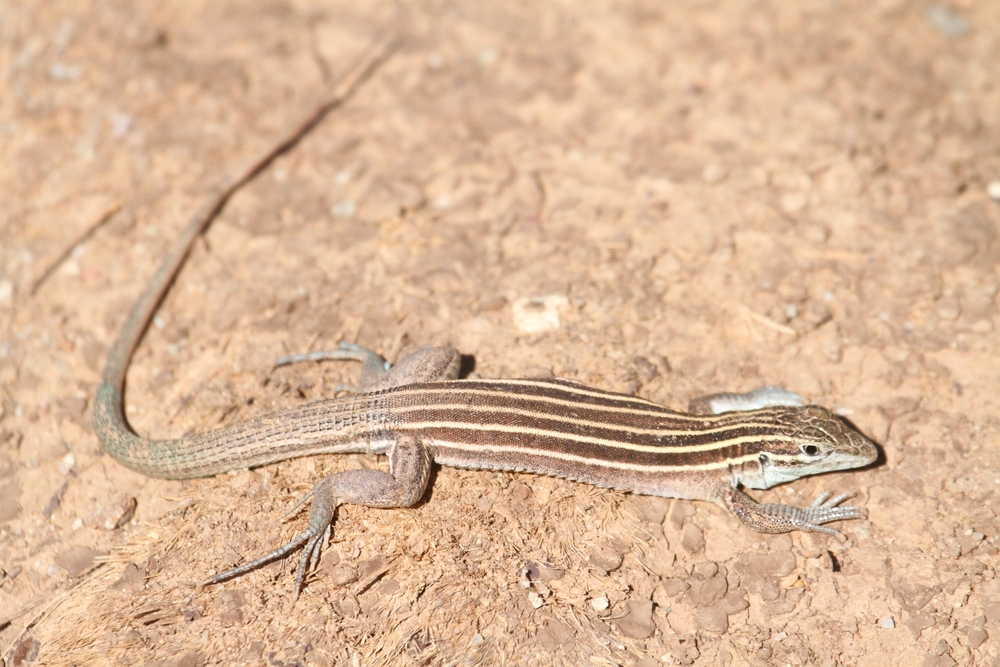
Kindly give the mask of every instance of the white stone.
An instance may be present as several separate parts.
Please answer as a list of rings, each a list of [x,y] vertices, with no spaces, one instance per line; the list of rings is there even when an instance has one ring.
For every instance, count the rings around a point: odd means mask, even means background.
[[[990,197],[996,201],[1000,202],[1000,180],[996,180],[988,184],[987,189],[987,193]]]
[[[610,604],[609,600],[606,596],[602,595],[602,596],[592,599],[590,603],[592,608],[596,611],[600,612],[605,610],[609,608]]]
[[[557,329],[561,327],[560,310],[569,306],[569,300],[564,295],[549,295],[540,297],[523,297],[516,300],[512,303],[514,325],[520,333],[538,333]]]

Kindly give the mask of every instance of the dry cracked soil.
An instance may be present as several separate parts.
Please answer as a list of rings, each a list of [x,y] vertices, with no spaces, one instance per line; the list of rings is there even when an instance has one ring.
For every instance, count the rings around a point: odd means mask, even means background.
[[[411,665],[963,665],[999,665],[1000,312],[1000,2],[964,0],[686,0],[675,2],[454,2],[9,0],[0,4],[0,649],[7,665]],[[94,391],[112,339],[170,243],[207,194],[298,117],[376,41],[395,34],[400,46],[351,98],[231,200],[195,248],[134,358],[128,384],[128,417],[139,433],[168,438],[327,397],[359,374],[350,364],[271,365],[278,356],[356,341],[394,358],[423,344],[452,344],[475,360],[472,377],[561,376],[682,408],[696,395],[778,383],[840,413],[882,446],[882,460],[868,469],[812,477],[752,495],[763,501],[805,504],[822,491],[855,492],[869,519],[840,523],[846,541],[814,533],[758,535],[712,504],[633,496],[554,478],[438,468],[423,501],[409,509],[341,508],[329,546],[298,600],[292,558],[218,586],[197,587],[206,577],[280,544],[301,529],[305,515],[281,516],[325,473],[386,463],[364,455],[312,457],[188,482],[146,479],[103,455],[91,426]]]

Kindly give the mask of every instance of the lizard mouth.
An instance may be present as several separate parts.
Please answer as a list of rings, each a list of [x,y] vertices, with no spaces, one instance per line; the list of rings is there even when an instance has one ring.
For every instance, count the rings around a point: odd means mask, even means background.
[[[856,468],[866,466],[875,462],[879,456],[879,450],[876,444],[864,435],[851,424],[841,417],[845,438],[851,445],[849,454],[847,455],[854,463],[848,467]]]

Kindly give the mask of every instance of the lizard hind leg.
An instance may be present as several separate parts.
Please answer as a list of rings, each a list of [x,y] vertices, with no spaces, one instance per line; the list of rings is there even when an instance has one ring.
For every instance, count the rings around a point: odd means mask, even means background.
[[[778,406],[796,407],[805,405],[805,400],[801,395],[778,386],[767,386],[743,393],[732,393],[728,392],[696,397],[689,402],[688,412],[695,414],[710,415],[733,411],[745,411]]]
[[[411,384],[457,379],[460,368],[460,354],[452,348],[425,347],[401,359],[393,366],[378,353],[353,343],[341,342],[338,349],[286,356],[275,361],[275,367],[306,361],[353,360],[363,363],[362,380],[360,385],[337,385],[336,391],[362,392],[379,390]]]
[[[396,435],[389,451],[390,472],[365,469],[351,470],[330,475],[319,482],[312,492],[313,500],[306,529],[283,546],[245,564],[209,578],[204,584],[213,584],[234,578],[280,558],[305,545],[296,574],[296,596],[301,590],[308,570],[317,564],[322,545],[330,536],[337,507],[344,503],[384,508],[413,506],[423,495],[428,482],[433,458],[432,451],[418,439],[412,436]]]
[[[811,506],[802,508],[776,503],[758,503],[737,489],[725,488],[719,492],[719,498],[724,505],[747,526],[759,532],[772,534],[789,532],[796,530],[826,533],[842,539],[847,539],[840,531],[823,525],[830,522],[868,518],[867,508],[855,506],[843,506],[839,504],[855,495],[851,493],[841,494],[831,498],[829,493],[822,493]]]

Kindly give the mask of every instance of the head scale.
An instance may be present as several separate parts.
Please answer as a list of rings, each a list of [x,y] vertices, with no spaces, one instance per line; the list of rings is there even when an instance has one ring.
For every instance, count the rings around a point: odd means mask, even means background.
[[[781,408],[776,425],[777,432],[786,437],[761,442],[757,460],[744,463],[739,474],[739,482],[748,487],[762,489],[810,475],[866,466],[877,459],[878,451],[874,443],[827,409],[819,406]]]

